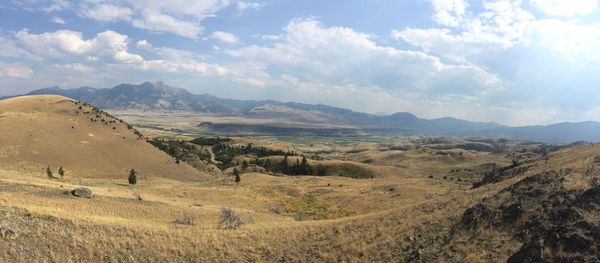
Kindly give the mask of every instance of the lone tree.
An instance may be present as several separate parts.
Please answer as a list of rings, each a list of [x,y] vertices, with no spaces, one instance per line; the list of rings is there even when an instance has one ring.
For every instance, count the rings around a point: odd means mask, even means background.
[[[233,173],[235,176],[235,181],[238,185],[240,183],[241,179],[240,172],[236,169],[238,168],[234,168]]]
[[[58,172],[60,176],[62,180],[64,176],[64,170],[62,166],[61,165],[58,171]]]
[[[129,174],[128,180],[129,184],[134,185],[137,183],[137,172],[133,169],[132,169]]]
[[[53,179],[54,178],[53,173],[50,167],[48,166],[46,170],[47,174],[47,176],[51,179]]]

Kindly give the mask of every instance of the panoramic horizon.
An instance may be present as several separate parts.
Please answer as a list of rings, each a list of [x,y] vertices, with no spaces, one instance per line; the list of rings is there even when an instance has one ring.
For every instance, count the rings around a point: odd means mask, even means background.
[[[145,0],[0,0],[0,232],[0,262],[458,262],[600,262],[600,89],[600,0]]]
[[[124,84],[127,85],[138,86],[142,85],[146,83],[150,83],[154,85],[161,83],[169,87],[176,88],[181,88],[179,87],[172,86],[165,82],[160,80],[156,81],[145,81],[141,83],[120,83],[116,85],[109,87],[91,87],[87,86],[74,88],[66,88],[55,86],[44,88],[32,91],[33,93],[49,89],[57,88],[61,90],[76,90],[82,88],[90,88],[98,90],[105,89],[111,89],[119,86]],[[509,127],[542,126],[565,123],[581,123],[590,122],[590,120],[585,120],[581,121],[577,121],[573,122],[569,121],[564,121],[552,123],[544,124],[515,125],[504,124],[493,121],[482,121],[482,123],[487,123],[498,124]],[[408,113],[413,115],[421,119],[427,120],[431,120],[449,118],[457,118],[450,116],[442,116],[431,118],[424,118],[421,116],[416,115],[411,112],[404,111],[406,112],[393,112],[389,113],[379,112],[374,113],[364,112],[370,114],[376,116],[391,116],[395,114],[402,113]],[[343,109],[347,109],[343,107],[335,106],[323,103],[304,103],[293,101],[288,101],[282,100],[278,102],[289,103],[298,103],[312,105],[323,105],[335,107]],[[239,99],[235,99],[241,101],[265,101],[274,100],[266,98],[266,99],[249,100]],[[195,95],[213,95],[208,93],[198,93],[185,89],[183,89]],[[27,93],[23,94],[15,94],[7,97],[27,95],[29,94]],[[348,109],[359,113],[363,113],[363,112],[350,109]],[[467,119],[459,119],[457,120],[474,121]],[[232,99],[234,98],[230,98],[224,97],[220,99]],[[154,95],[152,94],[146,94],[149,95]]]
[[[179,1],[171,3],[152,1],[142,4],[132,1],[84,1],[74,2],[47,0],[26,2],[13,1],[0,4],[0,95],[13,95],[53,86],[65,88],[89,87],[111,87],[121,83],[137,83],[160,80],[195,93],[206,93],[225,98],[258,100],[267,99],[315,104],[320,103],[370,113],[410,112],[424,118],[453,117],[467,120],[517,125],[547,124],[565,121],[600,121],[600,94],[594,86],[599,82],[600,55],[595,48],[600,41],[599,4],[595,0],[558,1],[551,0],[507,1],[378,1],[367,4],[360,1],[332,1],[325,4],[309,1],[240,1],[218,0],[195,2]]]

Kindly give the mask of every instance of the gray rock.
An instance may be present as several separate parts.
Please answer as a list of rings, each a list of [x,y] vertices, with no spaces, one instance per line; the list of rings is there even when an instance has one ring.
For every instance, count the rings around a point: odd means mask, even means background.
[[[14,239],[18,237],[18,232],[17,234],[16,230],[4,223],[2,224],[0,224],[0,236],[5,239]]]
[[[89,188],[81,187],[82,188],[77,188],[71,191],[71,192],[74,196],[86,198],[91,198],[92,196],[92,192]]]

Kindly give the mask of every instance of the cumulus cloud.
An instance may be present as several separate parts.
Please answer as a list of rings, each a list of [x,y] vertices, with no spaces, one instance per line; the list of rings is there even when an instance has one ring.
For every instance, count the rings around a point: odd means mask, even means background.
[[[427,52],[462,62],[476,61],[480,55],[513,47],[520,44],[527,44],[530,40],[531,31],[535,18],[532,14],[521,7],[520,1],[487,1],[482,4],[483,11],[476,13],[471,12],[467,4],[457,0],[449,1],[445,4],[439,4],[447,1],[431,0],[435,11],[433,17],[441,27],[429,28],[407,28],[400,30],[393,30],[391,36],[396,39],[404,41]],[[460,11],[451,11],[456,9]]]
[[[284,29],[285,33],[280,40],[268,46],[259,46],[255,45],[239,49],[230,49],[225,52],[239,60],[261,64],[268,64],[270,68],[307,82],[341,85],[372,86],[388,90],[418,91],[433,96],[448,93],[477,93],[500,88],[499,79],[484,69],[466,64],[445,64],[435,57],[424,53],[397,49],[378,45],[369,34],[361,33],[345,27],[325,27],[314,19],[300,19],[291,21]]]
[[[89,67],[83,65],[78,61],[85,60],[92,62],[104,61],[116,64],[131,65],[130,70],[151,70],[171,72],[184,72],[208,75],[223,75],[228,71],[221,66],[203,62],[201,56],[189,51],[165,47],[153,47],[147,40],[139,40],[136,44],[155,55],[157,59],[146,59],[138,54],[130,53],[128,49],[129,43],[129,37],[113,31],[106,31],[98,33],[94,38],[84,39],[81,32],[62,30],[37,34],[33,34],[26,30],[22,30],[14,34],[19,42],[31,52],[40,57],[50,60],[56,60],[73,61],[73,63],[68,63],[61,66],[67,69],[83,72],[90,71]]]
[[[239,38],[233,34],[228,32],[218,31],[216,31],[211,34],[211,38],[227,44],[235,44],[239,43]]]
[[[572,17],[576,16],[580,16],[589,14],[595,11],[598,7],[598,0],[571,0],[567,1],[561,0],[530,0],[531,4],[538,8],[540,10],[549,15],[554,16]]]
[[[4,78],[5,77],[10,78],[25,79],[29,79],[33,74],[33,70],[29,67],[25,65],[17,63],[0,63],[0,77]]]
[[[467,0],[431,0],[435,12],[434,15],[434,20],[440,24],[447,26],[456,26],[460,25],[466,13],[468,6]]]
[[[128,53],[128,46],[129,38],[126,36],[113,31],[106,31],[98,33],[94,38],[88,39],[83,39],[82,33],[69,30],[60,30],[53,32],[47,32],[39,34],[33,34],[25,29],[17,32],[15,36],[19,42],[31,52],[43,58],[73,59],[73,56],[89,56],[100,57],[118,62],[129,63],[136,63],[144,60],[140,55]]]
[[[197,39],[203,30],[201,23],[205,18],[213,16],[220,10],[230,5],[230,0],[208,0],[204,1],[184,0],[165,1],[159,0],[138,1],[134,0],[119,0],[107,2],[106,1],[84,1],[75,9],[84,16],[95,20],[104,21],[128,21],[135,27],[151,31],[163,33],[170,33],[184,37],[193,39]],[[251,8],[255,6],[248,2],[244,7]]]

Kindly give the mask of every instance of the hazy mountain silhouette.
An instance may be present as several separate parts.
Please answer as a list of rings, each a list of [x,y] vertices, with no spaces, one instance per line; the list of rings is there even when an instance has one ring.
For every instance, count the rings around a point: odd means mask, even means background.
[[[231,116],[240,116],[259,119],[275,119],[290,120],[307,123],[343,125],[370,132],[383,133],[391,135],[421,134],[436,135],[471,136],[514,138],[560,142],[583,140],[590,141],[600,141],[600,122],[559,123],[546,126],[511,127],[493,123],[475,122],[448,117],[433,119],[423,119],[407,112],[400,112],[385,116],[358,112],[347,109],[320,104],[307,104],[291,102],[282,102],[271,100],[243,100],[223,99],[208,94],[196,95],[184,89],[169,86],[162,82],[151,83],[145,82],[139,85],[129,84],[122,84],[110,89],[98,89],[87,87],[72,89],[63,89],[56,87],[41,89],[32,92],[26,95],[47,94],[61,95],[84,101],[104,109],[130,109],[154,111],[187,111],[208,114]]]

